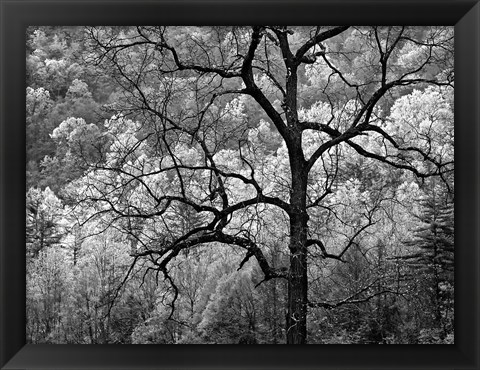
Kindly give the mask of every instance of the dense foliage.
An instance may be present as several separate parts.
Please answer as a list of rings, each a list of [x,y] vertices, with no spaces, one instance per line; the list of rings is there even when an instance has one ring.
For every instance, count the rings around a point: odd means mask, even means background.
[[[454,297],[453,27],[32,27],[27,29],[26,131],[27,135],[26,253],[27,263],[27,339],[33,343],[371,343],[453,343]]]

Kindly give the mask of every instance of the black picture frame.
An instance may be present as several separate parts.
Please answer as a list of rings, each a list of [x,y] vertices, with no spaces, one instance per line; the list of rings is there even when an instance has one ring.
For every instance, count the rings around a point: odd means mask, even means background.
[[[472,0],[365,1],[361,0],[288,0],[163,0],[106,0],[100,1],[78,0],[0,0],[1,47],[0,140],[0,368],[6,369],[276,369],[480,369],[480,308],[479,303],[480,281],[479,242],[480,76],[480,3]],[[406,345],[378,346],[373,345],[253,346],[157,345],[26,345],[25,330],[25,123],[25,28],[30,25],[133,25],[139,24],[202,25],[261,24],[364,24],[455,25],[455,120],[456,196],[455,205],[456,259],[455,282],[455,345]]]

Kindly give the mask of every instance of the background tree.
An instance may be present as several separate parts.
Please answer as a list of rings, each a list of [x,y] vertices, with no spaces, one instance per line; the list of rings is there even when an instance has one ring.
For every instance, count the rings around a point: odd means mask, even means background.
[[[36,257],[40,251],[47,247],[58,245],[61,239],[65,228],[63,204],[48,187],[44,191],[34,188],[28,190],[26,202],[26,250],[28,259]]]
[[[440,342],[446,338],[448,334],[452,335],[453,326],[454,268],[454,223],[453,200],[451,196],[442,194],[446,189],[433,183],[427,190],[426,194],[421,197],[418,218],[419,224],[413,231],[412,238],[404,242],[408,245],[414,247],[413,253],[404,255],[398,258],[407,262],[415,277],[413,282],[421,293],[418,298],[424,308],[421,322],[418,328],[423,328],[421,334],[421,340],[428,343],[435,342]]]

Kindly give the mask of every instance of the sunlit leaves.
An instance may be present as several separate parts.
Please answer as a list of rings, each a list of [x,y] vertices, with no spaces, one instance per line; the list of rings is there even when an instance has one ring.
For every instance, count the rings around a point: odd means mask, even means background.
[[[385,128],[399,144],[400,149],[414,146],[421,150],[427,156],[440,163],[452,163],[453,157],[454,128],[453,123],[454,118],[453,113],[453,97],[451,89],[442,89],[430,87],[423,91],[418,90],[414,90],[411,94],[404,96],[396,101],[391,110],[391,113],[385,124]],[[415,159],[419,166],[424,166],[428,163],[420,163],[426,159],[414,154],[409,154]]]

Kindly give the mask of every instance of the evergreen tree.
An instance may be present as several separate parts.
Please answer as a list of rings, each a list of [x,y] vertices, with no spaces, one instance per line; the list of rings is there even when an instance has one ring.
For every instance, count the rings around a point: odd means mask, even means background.
[[[405,258],[415,271],[414,276],[421,277],[426,301],[425,305],[428,312],[427,318],[440,332],[440,339],[446,336],[453,328],[454,267],[454,207],[453,198],[440,186],[433,183],[420,200],[420,212],[417,216],[420,223],[413,233],[413,238],[404,244],[414,247],[419,251]]]

